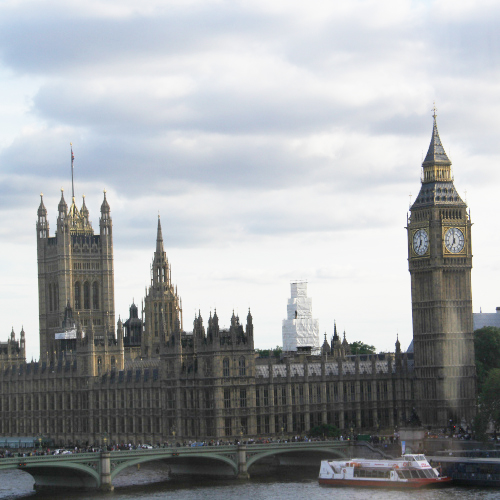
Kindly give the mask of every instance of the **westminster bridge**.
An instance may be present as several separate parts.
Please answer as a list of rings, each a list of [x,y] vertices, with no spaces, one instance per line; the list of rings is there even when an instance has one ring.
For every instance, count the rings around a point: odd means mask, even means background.
[[[302,442],[217,446],[177,447],[67,454],[63,455],[47,455],[0,458],[0,470],[18,469],[29,473],[35,480],[34,489],[53,488],[99,489],[111,491],[113,487],[113,479],[127,468],[154,461],[160,461],[167,463],[172,474],[185,474],[230,476],[241,479],[249,478],[248,470],[253,465],[272,459],[279,464],[290,464],[317,463],[319,468],[319,459],[352,458],[356,456],[386,456],[382,451],[365,442],[339,441],[320,441],[318,442]]]

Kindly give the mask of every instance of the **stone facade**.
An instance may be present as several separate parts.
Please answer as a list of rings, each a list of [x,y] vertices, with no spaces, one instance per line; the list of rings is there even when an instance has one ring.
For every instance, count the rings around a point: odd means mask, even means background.
[[[206,332],[201,317],[195,319],[193,333],[175,332],[163,346],[159,358],[125,361],[123,366],[98,368],[98,360],[107,346],[96,346],[91,335],[78,346],[78,355],[63,355],[55,362],[12,363],[0,371],[0,434],[6,436],[45,435],[60,443],[82,444],[100,442],[105,433],[112,442],[154,443],[175,440],[229,439],[306,433],[312,427],[321,423],[331,423],[348,432],[374,432],[378,430],[393,430],[395,426],[404,424],[411,414],[413,396],[412,357],[397,350],[395,354],[337,357],[327,352],[319,356],[299,355],[280,360],[255,358],[252,318],[249,312],[245,328],[233,314],[229,330],[219,330],[217,313],[210,317]]]

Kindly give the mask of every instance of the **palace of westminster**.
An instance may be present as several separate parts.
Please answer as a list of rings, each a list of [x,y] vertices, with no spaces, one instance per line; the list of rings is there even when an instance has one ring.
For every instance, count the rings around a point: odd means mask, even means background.
[[[467,208],[454,187],[450,163],[439,138],[435,113],[430,146],[422,165],[421,188],[408,216],[407,233],[413,321],[413,351],[403,353],[397,340],[394,354],[350,355],[348,343],[335,332],[329,344],[326,338],[318,353],[306,348],[286,352],[280,357],[260,358],[254,348],[254,332],[250,310],[244,323],[233,313],[229,329],[221,329],[216,311],[205,324],[200,314],[195,319],[191,333],[183,330],[182,303],[172,282],[171,269],[164,248],[159,218],[150,282],[140,316],[136,304],[132,304],[128,320],[115,322],[112,218],[105,192],[100,211],[99,234],[95,234],[84,199],[80,210],[73,199],[69,208],[62,194],[59,204],[55,234],[49,232],[48,213],[42,198],[38,210],[36,227],[38,270],[40,357],[37,362],[26,363],[24,330],[0,344],[0,436],[48,436],[56,442],[79,444],[100,442],[104,434],[113,442],[154,443],[172,440],[229,440],[305,433],[320,423],[367,433],[404,427],[413,416],[426,428],[444,428],[449,421],[471,423],[476,411],[476,387],[473,338],[471,282],[471,223]]]

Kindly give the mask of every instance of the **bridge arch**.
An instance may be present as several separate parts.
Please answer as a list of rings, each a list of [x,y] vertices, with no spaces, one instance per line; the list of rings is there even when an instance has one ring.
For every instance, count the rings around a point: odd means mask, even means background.
[[[283,455],[293,453],[298,451],[297,448],[281,449],[276,449],[262,450],[254,454],[251,453],[251,447],[247,447],[247,458],[246,462],[247,468],[254,464],[260,460],[272,456]],[[320,447],[315,446],[315,448],[299,450],[303,453],[313,453],[322,452],[327,453],[334,456],[338,458],[347,458],[348,456],[341,448],[328,446]]]
[[[39,489],[45,487],[97,488],[101,485],[101,479],[98,467],[94,468],[88,465],[74,462],[58,463],[49,463],[45,464],[39,463],[27,464],[18,468],[31,475],[35,481],[34,488]]]
[[[183,460],[193,458],[201,458],[205,460],[211,460],[224,463],[230,467],[236,475],[238,472],[238,465],[235,460],[229,456],[215,453],[208,453],[190,453],[181,457],[174,453],[167,455],[163,453],[159,454],[150,455],[135,457],[128,459],[122,459],[122,457],[112,457],[111,460],[112,465],[111,478],[112,482],[116,476],[126,468],[144,463],[156,461],[162,461],[171,464],[175,464],[175,461],[179,458]],[[113,468],[113,462],[115,465]]]

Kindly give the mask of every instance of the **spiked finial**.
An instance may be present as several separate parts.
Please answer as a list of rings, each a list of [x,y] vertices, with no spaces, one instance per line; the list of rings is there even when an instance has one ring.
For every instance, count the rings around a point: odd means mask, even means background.
[[[71,155],[71,170],[72,188],[72,198],[74,199],[75,194],[74,193],[74,155],[72,147],[72,143],[70,143]]]

